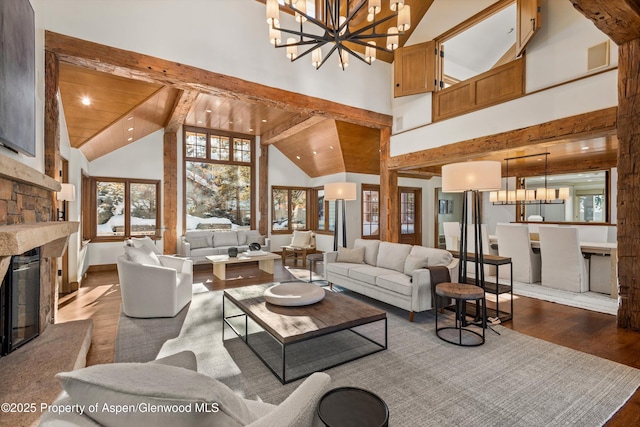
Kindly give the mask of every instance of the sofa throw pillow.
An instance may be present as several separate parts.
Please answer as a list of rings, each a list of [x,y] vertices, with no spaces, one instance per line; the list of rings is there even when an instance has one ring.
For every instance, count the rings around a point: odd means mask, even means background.
[[[379,267],[390,269],[403,273],[404,271],[405,258],[408,256],[412,246],[407,244],[394,243],[388,242],[381,242],[379,248],[376,264]]]
[[[125,246],[125,255],[128,260],[135,263],[152,265],[161,266],[161,263],[157,255],[152,251],[145,247],[138,248],[127,246]]]
[[[427,258],[413,255],[408,255],[405,261],[404,268],[404,274],[411,276],[413,271],[419,269],[428,267],[428,262]]]
[[[369,265],[376,266],[378,254],[379,250],[380,240],[356,239],[354,243],[354,248],[365,247],[365,263]]]
[[[357,263],[361,264],[364,263],[365,251],[365,247],[351,249],[342,247],[338,247],[338,252],[336,262]]]
[[[137,238],[131,237],[130,241],[133,247],[138,248],[146,248],[155,253],[160,254],[161,252],[156,246],[153,240],[149,236],[145,236],[141,238]]]
[[[410,254],[413,255],[427,258],[428,266],[447,266],[451,263],[453,259],[453,255],[448,251],[441,249],[425,247],[416,245],[411,250]]]
[[[290,246],[295,247],[307,247],[310,245],[311,235],[312,231],[294,231],[292,241]]]
[[[212,378],[187,369],[159,364],[131,363],[96,365],[81,369],[57,374],[64,390],[68,393],[74,404],[85,406],[85,415],[105,426],[140,426],[145,425],[157,427],[174,426],[200,426],[205,425],[231,427],[240,427],[255,421],[256,417],[252,414],[243,400],[224,384]],[[117,413],[110,408],[130,408],[131,412],[123,412]],[[89,412],[89,405],[98,410]]]
[[[213,233],[213,246],[215,247],[238,246],[238,237],[236,231],[222,231]]]
[[[202,248],[209,247],[208,240],[205,236],[195,236],[190,239],[189,243],[192,250]]]

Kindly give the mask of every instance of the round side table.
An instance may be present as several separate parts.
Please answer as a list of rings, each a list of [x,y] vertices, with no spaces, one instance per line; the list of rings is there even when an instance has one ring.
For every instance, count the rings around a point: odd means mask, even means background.
[[[484,290],[480,287],[473,285],[457,283],[444,282],[436,285],[435,294],[439,296],[450,298],[455,300],[455,325],[439,327],[438,324],[438,298],[436,298],[435,311],[436,334],[440,339],[453,344],[461,346],[478,346],[484,344],[485,340],[486,318],[486,302]],[[481,324],[482,334],[468,328],[469,324],[466,319],[466,302],[470,300],[476,300],[476,305],[481,302],[482,307],[481,316]]]
[[[322,262],[324,258],[324,255],[320,253],[315,253],[317,254],[310,254],[306,256],[306,260],[309,265],[309,283],[313,282],[313,271],[315,266],[318,262]]]
[[[335,427],[384,427],[388,426],[389,416],[389,411],[385,402],[377,395],[367,390],[353,387],[341,387],[329,391],[323,395],[318,405],[317,412],[320,419],[326,426]]]

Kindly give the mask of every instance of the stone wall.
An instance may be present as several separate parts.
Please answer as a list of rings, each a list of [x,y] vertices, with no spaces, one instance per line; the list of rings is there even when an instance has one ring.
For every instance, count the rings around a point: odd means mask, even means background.
[[[52,191],[6,177],[0,177],[0,226],[7,225],[26,224],[51,221],[52,215]],[[52,279],[51,258],[42,258],[40,262],[40,332],[42,333],[52,319],[51,295]]]

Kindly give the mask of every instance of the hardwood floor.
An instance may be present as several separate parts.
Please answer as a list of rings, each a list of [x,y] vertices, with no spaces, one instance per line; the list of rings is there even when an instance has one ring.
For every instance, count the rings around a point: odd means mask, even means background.
[[[617,329],[615,316],[585,310],[525,297],[517,297],[514,301],[514,321],[504,322],[504,326],[522,333],[636,368],[640,368],[640,332]],[[113,362],[115,340],[120,309],[120,294],[116,270],[106,272],[92,273],[84,280],[82,288],[61,300],[61,305],[58,314],[58,322],[92,318],[94,322],[93,340],[88,356],[88,365]],[[201,282],[212,290],[290,279],[291,275],[282,266],[281,261],[276,261],[274,277],[258,270],[256,266],[235,266],[227,270],[227,280],[221,281],[213,278],[211,266],[195,266],[194,282]],[[636,391],[633,396],[606,425],[611,427],[640,425],[640,392]]]

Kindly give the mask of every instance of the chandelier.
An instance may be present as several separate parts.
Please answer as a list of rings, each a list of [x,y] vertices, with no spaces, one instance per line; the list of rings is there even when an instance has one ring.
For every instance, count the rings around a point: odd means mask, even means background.
[[[269,40],[276,48],[285,48],[287,58],[294,61],[311,53],[311,64],[318,70],[334,52],[338,50],[338,64],[343,71],[348,66],[350,54],[369,65],[376,59],[376,51],[391,53],[399,46],[399,36],[410,28],[410,6],[405,4],[405,0],[390,0],[391,14],[378,20],[375,18],[380,13],[382,0],[322,0],[321,19],[307,14],[307,0],[284,0],[283,6],[294,12],[296,21],[300,24],[299,30],[281,28],[279,17],[280,3],[276,0],[266,0],[266,16],[269,27]],[[352,31],[349,27],[355,17],[366,4],[368,24]],[[383,33],[376,32],[379,25],[397,17],[397,24]],[[355,51],[346,45],[347,42],[364,47],[364,54]],[[324,59],[321,49],[325,44],[333,44]],[[304,24],[313,24],[311,33],[305,29]],[[376,40],[385,38],[386,44],[378,45]],[[282,44],[282,33],[290,35]],[[299,46],[303,52],[299,54]]]
[[[493,191],[490,192],[490,201],[495,205],[539,204],[559,204],[570,198],[570,190],[568,187],[554,188],[549,188],[547,184],[548,156],[551,153],[544,153],[505,158],[506,164],[506,172],[507,182],[505,190]],[[508,183],[508,173],[509,161],[519,159],[534,157],[545,156],[544,186],[534,189],[525,189],[521,188],[513,190],[509,190]]]

